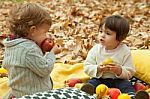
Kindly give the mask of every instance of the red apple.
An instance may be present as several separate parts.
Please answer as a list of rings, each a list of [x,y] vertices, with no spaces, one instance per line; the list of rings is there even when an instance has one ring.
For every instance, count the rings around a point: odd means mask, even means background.
[[[54,45],[54,41],[50,39],[46,38],[46,40],[45,38],[41,44],[41,48],[43,52],[47,52],[51,50],[52,49]]]
[[[139,82],[136,82],[134,85],[134,86],[136,92],[142,90],[146,90],[147,89],[145,85]]]
[[[78,83],[82,83],[82,81],[80,79],[76,78],[72,78],[68,80],[67,79],[66,83],[69,87],[73,87],[76,86],[74,85]]]
[[[14,34],[10,34],[9,37],[10,40],[12,40],[16,37],[15,36]]]
[[[121,91],[117,88],[109,88],[108,90],[108,94],[111,98],[112,99],[117,99],[118,97],[121,93]]]

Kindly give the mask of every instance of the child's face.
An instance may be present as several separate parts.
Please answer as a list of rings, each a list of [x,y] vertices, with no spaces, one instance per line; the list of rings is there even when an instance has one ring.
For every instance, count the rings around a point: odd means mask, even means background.
[[[99,40],[100,44],[104,46],[107,50],[111,50],[117,47],[119,43],[119,42],[116,38],[116,32],[110,30],[110,29],[103,26],[102,28],[102,32],[99,33]]]
[[[38,45],[40,45],[42,41],[46,38],[47,38],[46,32],[47,33],[49,31],[50,25],[48,24],[44,23],[39,26],[35,26],[31,27],[30,32],[31,36],[30,34],[30,39],[34,40]]]

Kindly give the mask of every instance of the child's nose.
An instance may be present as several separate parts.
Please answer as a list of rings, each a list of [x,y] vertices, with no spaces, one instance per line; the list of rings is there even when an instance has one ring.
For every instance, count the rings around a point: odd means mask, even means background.
[[[100,35],[103,39],[105,37],[105,33],[102,32]]]

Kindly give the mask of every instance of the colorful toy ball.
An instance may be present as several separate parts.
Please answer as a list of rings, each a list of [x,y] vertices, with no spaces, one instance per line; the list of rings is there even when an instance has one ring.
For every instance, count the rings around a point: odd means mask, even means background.
[[[120,94],[117,99],[131,99],[131,97],[127,94],[123,93],[125,94]]]
[[[121,93],[121,91],[117,88],[109,88],[108,90],[108,94],[111,98],[112,99],[117,99],[118,97]]]
[[[98,99],[100,99],[104,96],[107,95],[108,89],[108,88],[105,84],[101,84],[97,86],[96,89],[96,95]]]

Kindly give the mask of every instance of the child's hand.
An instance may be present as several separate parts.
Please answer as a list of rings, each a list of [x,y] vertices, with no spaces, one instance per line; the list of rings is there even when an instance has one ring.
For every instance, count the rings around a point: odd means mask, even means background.
[[[119,66],[113,63],[110,64],[97,66],[99,67],[97,68],[98,70],[96,71],[101,72],[112,72],[118,75],[118,76],[122,73],[122,69],[121,66]]]
[[[107,67],[109,72],[112,72],[118,75],[118,76],[122,73],[122,69],[121,66],[116,65],[118,64],[112,64],[114,63],[110,64],[107,64],[106,67]]]
[[[8,77],[8,74],[4,73],[0,73],[0,78],[7,77]]]
[[[55,54],[59,54],[60,53],[62,49],[61,46],[60,46],[56,44],[55,44],[51,50],[51,52],[53,52]]]
[[[105,72],[109,71],[109,68],[108,67],[104,65],[101,65],[97,67],[97,71],[100,72]]]

